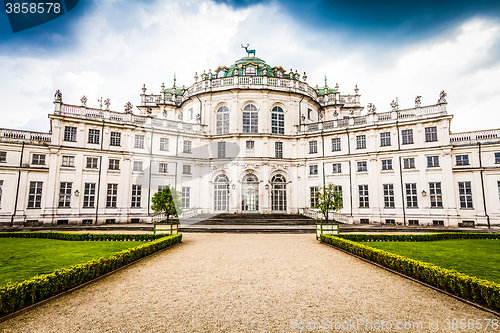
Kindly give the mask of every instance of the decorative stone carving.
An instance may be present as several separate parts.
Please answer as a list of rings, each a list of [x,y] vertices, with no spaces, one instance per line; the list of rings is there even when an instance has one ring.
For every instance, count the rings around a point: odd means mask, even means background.
[[[100,103],[100,109],[102,109],[103,98],[101,97],[102,98],[96,100]],[[144,92],[144,87],[143,90]]]
[[[334,117],[338,117],[339,113],[336,109],[335,109],[333,113]]]
[[[196,122],[199,124],[201,124],[201,116],[202,115],[198,114],[196,116]]]
[[[143,92],[144,95],[147,89],[144,83],[142,90]]]
[[[106,110],[109,110],[109,107],[111,103],[110,104],[110,99],[109,98],[105,100],[104,103],[106,106]]]
[[[356,83],[355,88],[354,90],[356,95],[358,95],[359,90],[357,86],[357,85]]]
[[[126,114],[132,114],[132,110],[133,106],[130,102],[127,102],[124,107],[124,110]]]
[[[354,109],[351,108],[349,111],[349,113],[352,117],[354,114]]]
[[[81,106],[86,107],[87,99],[87,98],[84,94],[81,99]]]
[[[370,103],[367,105],[368,111],[369,116],[371,114],[375,114],[377,109],[376,108],[374,104]]]
[[[303,79],[304,82],[306,82],[307,78],[306,72],[304,72]]]
[[[151,107],[147,107],[146,111],[147,115],[151,115],[152,113],[152,108]]]
[[[199,77],[198,76],[197,72],[195,72],[194,78],[195,82],[197,82]]]
[[[421,97],[423,96],[416,96],[415,101],[415,107],[417,108],[421,107]]]
[[[324,113],[322,109],[318,114],[319,120],[322,120],[324,117]]]
[[[447,96],[447,92],[446,94],[444,90],[442,90],[439,97],[437,104],[447,104],[446,98]]]
[[[183,119],[183,112],[181,108],[180,111],[178,115],[178,118],[181,122]]]
[[[393,111],[397,111],[398,105],[398,104],[394,99],[390,104],[391,110]]]
[[[301,122],[304,123],[306,118],[304,114],[302,114],[301,117]]]
[[[55,93],[54,98],[54,102],[58,103],[62,103],[62,94],[60,90],[57,90]]]

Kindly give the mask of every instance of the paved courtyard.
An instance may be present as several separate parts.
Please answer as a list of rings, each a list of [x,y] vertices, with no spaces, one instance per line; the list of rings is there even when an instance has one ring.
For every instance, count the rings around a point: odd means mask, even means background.
[[[299,331],[298,326],[307,331],[307,321],[322,322],[322,328],[338,326],[337,332],[388,332],[392,331],[413,332],[443,332],[448,319],[495,319],[492,315],[352,257],[316,241],[314,234],[184,234],[184,242],[84,288],[0,324],[0,332],[253,332],[278,332]],[[408,328],[422,322],[422,328],[396,330],[397,325]],[[430,322],[439,324],[439,330],[429,329]],[[383,321],[386,329],[379,328]],[[344,322],[344,329],[339,328]]]

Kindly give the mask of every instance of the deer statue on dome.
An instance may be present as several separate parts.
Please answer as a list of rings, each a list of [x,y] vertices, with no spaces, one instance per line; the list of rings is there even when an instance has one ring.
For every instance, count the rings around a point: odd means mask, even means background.
[[[253,54],[254,58],[255,56],[255,50],[248,50],[248,48],[249,44],[246,45],[248,46],[243,46],[241,43],[241,48],[244,48],[247,53],[248,58],[251,55],[249,54]]]

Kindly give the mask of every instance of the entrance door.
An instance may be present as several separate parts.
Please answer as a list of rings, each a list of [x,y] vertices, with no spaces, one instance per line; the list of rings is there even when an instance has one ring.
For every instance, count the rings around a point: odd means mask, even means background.
[[[214,210],[219,212],[224,211],[228,211],[229,207],[229,178],[225,175],[218,175],[215,181],[214,190]]]
[[[272,185],[271,198],[271,203],[272,211],[279,212],[286,212],[287,208],[286,187],[286,179],[281,175],[279,174],[274,176],[271,180]]]
[[[242,187],[242,211],[249,212],[258,212],[259,207],[258,206],[259,191],[258,186],[258,178],[254,175],[248,174],[243,178]]]

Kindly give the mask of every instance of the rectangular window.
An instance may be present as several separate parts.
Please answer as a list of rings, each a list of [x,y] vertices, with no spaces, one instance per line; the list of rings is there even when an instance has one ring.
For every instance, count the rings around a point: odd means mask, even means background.
[[[243,112],[243,132],[246,133],[258,133],[258,112]]]
[[[313,175],[317,175],[318,173],[318,165],[310,165],[310,174]]]
[[[457,155],[456,158],[456,165],[469,165],[469,160],[468,155]]]
[[[359,207],[362,208],[368,208],[369,206],[369,202],[368,185],[360,185],[358,186],[359,194]]]
[[[134,148],[144,148],[144,135],[135,135],[134,146]]]
[[[403,165],[404,169],[411,169],[415,168],[415,159],[413,158],[407,158],[403,159]]]
[[[65,128],[64,135],[64,141],[76,142],[77,130],[77,128],[75,127],[70,127],[66,126]]]
[[[427,167],[439,167],[439,156],[428,156],[427,159]]]
[[[87,157],[87,161],[86,166],[88,168],[97,168],[98,166],[98,158],[92,157]]]
[[[495,158],[495,164],[500,164],[500,153],[496,153],[494,154]]]
[[[70,203],[72,190],[72,183],[70,182],[61,182],[60,185],[59,203],[58,207],[70,207]]]
[[[383,185],[384,197],[384,207],[387,208],[393,208],[395,207],[395,203],[394,190],[393,184],[385,184]]]
[[[441,182],[436,182],[434,183],[429,183],[429,192],[431,207],[443,207],[442,198]]]
[[[133,164],[133,171],[143,171],[143,162],[141,161],[134,161]]]
[[[0,163],[6,163],[6,156],[7,152],[0,152]]]
[[[186,141],[186,139],[183,143],[183,153],[191,153],[191,143],[193,142],[189,141]]]
[[[315,209],[318,202],[318,192],[319,188],[316,186],[312,187],[310,187],[310,207]]]
[[[141,198],[142,186],[140,185],[132,185],[132,196],[131,207],[134,208],[140,208],[141,206]]]
[[[333,138],[332,141],[332,151],[341,151],[341,139],[339,138]]]
[[[3,182],[5,181],[1,180],[0,181],[0,209],[1,207],[2,194],[3,190]],[[500,182],[499,184],[499,190],[500,188]]]
[[[116,208],[117,206],[117,190],[118,184],[108,184],[107,190],[106,207],[111,208]]]
[[[274,112],[271,114],[272,118],[272,123],[271,121],[272,129],[272,133],[275,134],[284,134],[284,113],[280,112]],[[276,107],[272,109],[274,110]]]
[[[366,136],[364,135],[359,135],[361,136],[356,136],[357,145],[357,149],[362,149],[366,148]]]
[[[380,133],[381,142],[381,146],[391,146],[391,136],[390,132]]]
[[[405,183],[406,191],[406,200],[407,208],[418,208],[417,191],[416,183],[407,183],[406,185]]]
[[[246,141],[246,156],[249,157],[254,157],[255,155],[254,141]]]
[[[94,129],[89,129],[88,138],[88,143],[97,144],[99,144],[100,140],[100,130]]]
[[[283,158],[283,143],[281,142],[275,142],[275,158],[279,158],[279,159]]]
[[[69,167],[74,167],[75,156],[62,156],[62,166]]]
[[[183,174],[187,175],[191,175],[191,165],[183,165]]]
[[[119,132],[111,132],[110,135],[110,145],[113,146],[121,146],[121,133]]]
[[[181,195],[182,204],[184,208],[190,208],[190,187],[182,187],[182,197]]]
[[[45,155],[39,154],[33,154],[32,159],[32,164],[37,165],[45,165]]]
[[[337,185],[336,188],[336,192],[339,194],[342,201],[342,206],[341,204],[340,208],[343,208],[343,190],[341,185]]]
[[[159,163],[159,173],[166,173],[168,172],[167,169],[168,164],[166,163]]]
[[[335,164],[333,164],[333,173],[341,173],[342,171],[341,164],[339,163]]]
[[[433,142],[438,141],[437,134],[437,127],[429,127],[425,128],[425,138],[426,142]]]
[[[167,138],[160,138],[160,151],[168,151],[169,149],[169,139]]]
[[[310,141],[309,144],[309,153],[311,154],[316,153],[318,152],[317,147],[317,141]]]
[[[33,181],[30,184],[29,193],[28,208],[41,208],[42,189],[43,183],[44,182],[39,182]]]
[[[471,183],[472,182],[459,182],[458,185],[459,189],[460,205],[461,208],[473,208],[472,198]]]
[[[89,208],[94,207],[95,203],[96,184],[94,183],[85,183],[84,192],[83,208]]]
[[[382,170],[392,170],[392,160],[382,160]]]
[[[367,171],[367,162],[365,161],[361,161],[363,162],[357,162],[358,170],[356,171],[360,172]]]
[[[226,156],[226,142],[218,142],[218,158],[225,158]]]
[[[109,159],[109,169],[112,170],[119,170],[120,168],[120,160],[118,159]]]
[[[407,130],[402,130],[402,144],[412,144],[414,143],[413,138],[413,130],[411,129]]]

